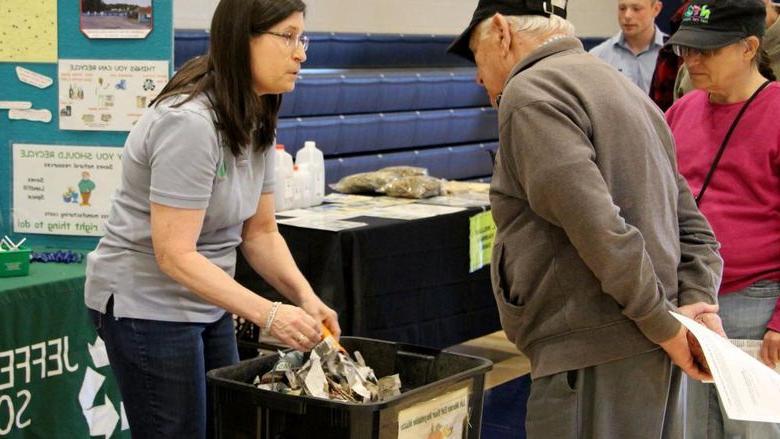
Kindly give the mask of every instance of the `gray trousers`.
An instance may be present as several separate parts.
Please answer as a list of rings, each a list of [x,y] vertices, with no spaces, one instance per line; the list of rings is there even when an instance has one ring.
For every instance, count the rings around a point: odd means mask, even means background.
[[[676,439],[685,437],[685,375],[670,360],[663,350],[658,349],[653,351],[609,363],[539,378],[532,382],[527,411],[526,430],[528,439],[632,439]]]

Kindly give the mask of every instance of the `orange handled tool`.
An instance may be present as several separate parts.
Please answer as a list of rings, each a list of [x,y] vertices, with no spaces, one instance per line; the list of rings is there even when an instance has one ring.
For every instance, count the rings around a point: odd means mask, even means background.
[[[344,353],[347,353],[346,349],[338,342],[331,332],[327,326],[323,324],[321,326],[323,337],[323,339],[330,337],[332,338],[335,346],[338,350]]]

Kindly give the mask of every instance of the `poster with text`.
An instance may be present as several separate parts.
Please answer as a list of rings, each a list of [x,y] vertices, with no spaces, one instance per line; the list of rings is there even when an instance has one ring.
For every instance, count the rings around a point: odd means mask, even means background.
[[[152,0],[81,0],[80,23],[81,30],[89,39],[137,39],[144,38],[152,31],[153,17]]]
[[[162,89],[168,81],[168,61],[96,60],[60,60],[58,65],[59,93],[59,128],[69,130],[118,131],[129,131],[139,118],[149,103]]]
[[[437,438],[460,439],[465,438],[467,431],[466,426],[468,422],[468,386],[445,394],[428,401],[412,406],[399,412],[398,417],[398,439],[424,439]]]
[[[101,236],[105,233],[103,224],[108,217],[112,196],[120,184],[122,148],[112,147],[13,144],[13,214],[14,232],[82,236]]]

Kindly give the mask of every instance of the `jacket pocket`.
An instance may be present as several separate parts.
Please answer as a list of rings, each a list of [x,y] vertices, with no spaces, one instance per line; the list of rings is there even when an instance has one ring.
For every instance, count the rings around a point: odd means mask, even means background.
[[[515,341],[518,335],[522,334],[522,328],[524,324],[524,318],[525,306],[519,298],[512,299],[510,288],[505,274],[504,259],[504,244],[499,241],[494,249],[491,266],[491,278],[495,297],[503,329],[510,340]]]

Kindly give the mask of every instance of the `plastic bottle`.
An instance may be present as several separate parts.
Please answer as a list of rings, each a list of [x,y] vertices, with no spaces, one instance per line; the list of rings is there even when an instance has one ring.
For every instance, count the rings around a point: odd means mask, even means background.
[[[274,193],[275,209],[277,212],[287,210],[293,208],[292,204],[293,190],[293,159],[291,155],[285,151],[285,147],[281,144],[276,144],[276,150],[274,167],[276,184]]]
[[[296,165],[293,166],[293,174],[292,178],[293,182],[292,188],[293,186],[292,208],[302,208],[309,207],[311,204],[312,195],[311,186],[311,175],[306,165]]]
[[[324,199],[325,181],[324,156],[322,151],[317,148],[314,141],[306,141],[303,148],[296,153],[296,164],[300,166],[305,166],[311,177],[310,187],[311,194],[311,198],[307,206],[320,205]]]

